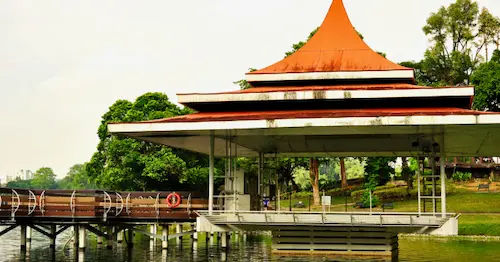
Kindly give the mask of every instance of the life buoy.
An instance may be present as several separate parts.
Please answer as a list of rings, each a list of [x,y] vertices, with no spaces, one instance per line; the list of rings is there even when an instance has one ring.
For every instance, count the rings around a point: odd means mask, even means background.
[[[169,194],[166,199],[166,203],[169,208],[174,208],[178,207],[181,203],[182,202],[181,197],[179,194],[174,192]]]

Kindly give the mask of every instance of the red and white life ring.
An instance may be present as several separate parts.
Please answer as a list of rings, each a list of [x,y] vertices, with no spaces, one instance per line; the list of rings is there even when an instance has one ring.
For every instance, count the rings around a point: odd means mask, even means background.
[[[181,203],[182,201],[181,196],[177,193],[174,192],[169,194],[166,199],[166,203],[169,208],[174,208],[178,207]]]

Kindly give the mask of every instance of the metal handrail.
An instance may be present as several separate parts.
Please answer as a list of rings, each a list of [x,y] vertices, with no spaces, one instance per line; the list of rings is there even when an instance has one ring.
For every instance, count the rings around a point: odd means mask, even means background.
[[[191,214],[191,210],[192,206],[191,201],[191,192],[188,196],[187,205],[187,210],[188,214]]]
[[[116,208],[115,212],[115,216],[119,216],[122,212],[124,207],[124,202],[122,196],[117,192],[116,193],[117,198],[116,200],[117,204],[120,204],[115,207]]]
[[[37,201],[36,196],[31,190],[29,190],[28,207],[28,215],[31,215],[35,210],[37,205]]]
[[[159,201],[160,193],[158,193],[156,197],[155,203],[154,208],[155,206],[156,216],[158,218],[160,214],[159,205]]]
[[[314,215],[319,215],[323,214],[332,215],[338,214],[339,215],[368,215],[372,216],[387,215],[400,215],[413,216],[417,217],[419,216],[440,217],[442,214],[433,214],[432,212],[419,214],[418,212],[371,212],[373,213],[367,212],[325,212],[317,211],[319,212],[297,211],[244,211],[222,210],[213,210],[212,213],[219,214],[278,214],[282,214],[299,215],[303,214],[305,215],[309,214]],[[198,210],[197,212],[202,215],[209,212],[207,210]],[[446,213],[447,217],[451,217],[456,215],[456,213]]]
[[[45,189],[40,195],[39,204],[39,208],[41,212],[42,215],[44,215],[45,211]]]
[[[109,213],[112,207],[112,200],[109,194],[105,191],[103,191],[104,193],[104,211],[103,220],[106,221],[108,213]]]
[[[14,221],[15,215],[15,214],[18,210],[20,206],[20,199],[19,194],[15,191],[17,190],[12,189],[11,208],[11,217]],[[17,199],[17,205],[14,205],[14,199]]]
[[[70,203],[70,207],[72,214],[72,216],[74,216],[76,211],[76,201],[75,194],[76,196],[76,191],[73,191],[71,196]]]
[[[131,212],[129,207],[130,201],[130,195],[131,195],[129,192],[126,198],[126,211],[127,215],[130,215]]]

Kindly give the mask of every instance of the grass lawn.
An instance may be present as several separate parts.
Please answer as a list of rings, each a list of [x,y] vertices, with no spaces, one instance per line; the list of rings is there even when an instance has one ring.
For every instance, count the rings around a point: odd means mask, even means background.
[[[496,236],[500,236],[500,215],[470,215],[466,214],[461,216],[459,220],[459,235],[479,235]]]

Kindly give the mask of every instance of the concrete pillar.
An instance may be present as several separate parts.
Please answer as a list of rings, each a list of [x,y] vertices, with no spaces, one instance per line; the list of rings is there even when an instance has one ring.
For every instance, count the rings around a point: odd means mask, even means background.
[[[214,234],[212,231],[209,235],[209,237],[207,239],[209,240],[209,244],[212,245],[214,244]]]
[[[50,247],[51,249],[55,249],[56,245],[56,227],[55,225],[51,225],[50,228],[50,232],[51,236],[50,241]]]
[[[441,136],[440,151],[440,170],[441,190],[441,207],[442,217],[445,218],[446,216],[446,178],[447,178],[445,170],[445,161],[446,155],[445,157],[444,142],[444,132],[443,130],[443,135]]]
[[[79,243],[78,247],[80,251],[81,251],[85,250],[86,246],[86,230],[84,226],[79,226]]]
[[[246,242],[247,240],[247,233],[245,232],[243,232],[243,237],[242,235],[243,242]]]
[[[102,245],[103,241],[103,237],[100,235],[98,235],[97,238],[97,243],[98,245]],[[103,228],[102,226],[98,226],[98,230],[102,232],[103,232]]]
[[[79,241],[79,227],[78,225],[74,225],[73,227],[74,235],[74,245],[75,249],[77,249],[79,245],[78,243]]]
[[[32,228],[28,226],[26,230],[27,230],[26,233],[26,239],[28,246],[31,242],[32,238]]]
[[[26,236],[27,226],[25,225],[21,225],[20,240],[20,247],[22,251],[25,251],[26,249]]]
[[[162,230],[162,249],[168,249],[168,225],[163,225]]]
[[[192,224],[192,229],[194,232],[192,236],[193,240],[193,241],[197,241],[198,239],[198,234],[196,226],[196,222],[195,224]]]
[[[133,239],[134,237],[133,230],[132,228],[128,228],[127,231],[127,241],[128,241],[127,243],[129,248],[132,248],[133,246]]]
[[[220,232],[221,242],[221,247],[223,248],[227,248],[228,244],[227,246],[227,233],[225,232],[221,233]]]
[[[112,249],[113,247],[113,232],[112,227],[107,227],[107,233],[106,246],[108,249]]]
[[[123,229],[122,231],[119,231],[115,234],[117,234],[117,243],[122,243],[123,241],[124,233]]]
[[[214,185],[214,152],[215,140],[214,131],[211,131],[210,135],[209,150],[209,196],[208,205],[209,215],[212,215],[213,209],[213,205]]]
[[[177,223],[176,226],[176,234],[182,233],[182,224]],[[179,245],[182,243],[182,236],[178,236],[177,238],[176,236],[176,244]]]

